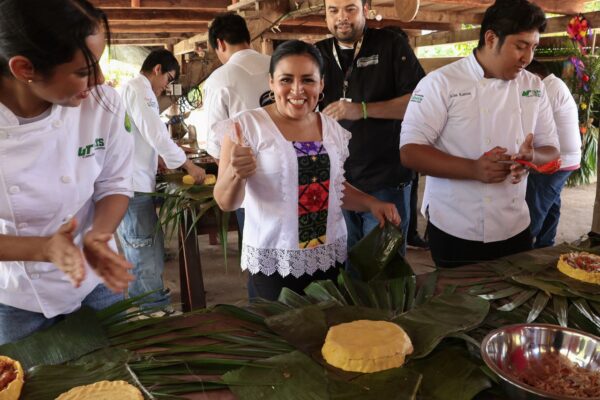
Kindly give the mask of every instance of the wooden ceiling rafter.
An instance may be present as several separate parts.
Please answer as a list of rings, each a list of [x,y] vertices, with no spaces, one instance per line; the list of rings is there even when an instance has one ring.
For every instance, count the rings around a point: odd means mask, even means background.
[[[443,44],[465,42],[479,40],[479,29],[471,29],[452,32],[435,32],[411,39],[413,47],[419,47]],[[563,16],[559,17],[549,18],[545,34],[557,33],[565,31],[568,23],[571,18],[570,16]],[[596,12],[588,13],[583,14],[589,22],[591,26],[600,26],[600,11]]]
[[[113,32],[130,34],[128,38],[119,39],[120,43],[126,43],[129,38],[132,44],[139,44],[135,34],[139,33],[139,38],[154,41],[167,40],[158,36],[154,38],[149,36],[167,32],[175,34],[189,34],[180,42],[189,42],[190,38],[196,35],[205,40],[202,34],[206,32],[209,22],[219,13],[227,11],[239,11],[248,18],[253,12],[255,17],[263,13],[275,4],[285,10],[283,20],[272,22],[290,37],[297,31],[295,27],[304,26],[296,33],[301,34],[303,29],[312,29],[311,33],[316,35],[327,34],[322,0],[240,0],[232,5],[232,0],[90,0],[96,5],[104,9],[110,21]],[[453,43],[478,39],[478,33],[468,30],[460,31],[462,24],[479,24],[483,16],[483,12],[495,0],[421,0],[421,6],[414,20],[409,23],[399,21],[396,16],[394,6],[396,0],[372,0],[372,10],[368,24],[373,27],[396,26],[409,30],[428,30],[437,32],[411,39],[416,47],[428,45]],[[549,12],[574,14],[582,10],[585,0],[532,0]],[[548,32],[556,32],[564,29],[563,20],[550,19]],[[187,43],[180,45],[193,52],[194,45]],[[600,24],[590,21],[594,27]],[[249,23],[254,19],[248,19]]]

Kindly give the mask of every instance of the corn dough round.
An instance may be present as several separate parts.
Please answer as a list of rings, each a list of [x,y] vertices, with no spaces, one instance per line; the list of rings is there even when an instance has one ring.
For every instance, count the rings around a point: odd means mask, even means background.
[[[75,387],[60,395],[56,400],[113,400],[117,399],[122,400],[144,400],[143,396],[139,389],[125,381],[105,381],[107,380],[88,385]]]
[[[596,284],[600,284],[600,269],[587,270],[577,267],[577,259],[585,259],[589,261],[593,261],[598,264],[600,264],[600,256],[585,252],[574,252],[561,255],[558,260],[557,267],[564,274],[574,279],[588,283]]]
[[[16,377],[2,390],[0,390],[0,400],[18,400],[24,383],[24,372],[20,363],[8,357],[0,356],[0,363],[12,364],[16,372]]]
[[[323,357],[329,364],[346,371],[361,372],[375,372],[402,366],[406,355],[413,353],[413,347],[410,338],[402,328],[396,324],[384,321],[358,320],[349,323],[345,323],[334,326],[329,329],[322,351]]]

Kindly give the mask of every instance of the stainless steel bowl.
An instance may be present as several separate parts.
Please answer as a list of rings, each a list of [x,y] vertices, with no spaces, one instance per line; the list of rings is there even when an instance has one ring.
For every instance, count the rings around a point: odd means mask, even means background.
[[[511,400],[549,399],[560,400],[569,400],[582,399],[569,396],[556,395],[519,382],[511,372],[515,367],[515,355],[518,354],[519,368],[539,364],[540,356],[546,353],[556,353],[564,356],[580,367],[595,371],[600,371],[600,338],[580,331],[555,325],[543,324],[518,324],[500,328],[489,333],[482,342],[481,353],[485,363],[500,379],[501,385]],[[596,397],[592,399],[600,399]]]

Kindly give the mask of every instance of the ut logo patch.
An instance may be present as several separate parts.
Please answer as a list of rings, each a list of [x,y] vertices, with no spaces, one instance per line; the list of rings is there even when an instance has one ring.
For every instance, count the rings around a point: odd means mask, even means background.
[[[105,148],[104,138],[99,138],[95,139],[94,143],[79,147],[78,152],[78,156],[84,158],[90,157],[94,155],[95,153],[96,152],[92,150],[104,150]]]
[[[541,97],[541,90],[533,89],[535,90],[525,90],[522,92],[522,96],[525,97]]]

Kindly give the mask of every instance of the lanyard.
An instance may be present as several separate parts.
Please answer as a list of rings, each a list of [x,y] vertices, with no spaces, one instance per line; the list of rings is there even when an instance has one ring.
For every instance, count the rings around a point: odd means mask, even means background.
[[[360,51],[362,44],[362,36],[359,41],[355,43],[354,54],[352,62],[346,71],[343,83],[343,93],[342,98],[346,98],[346,94],[348,89],[349,79],[353,69],[354,63]],[[333,41],[332,45],[332,49],[334,57],[340,69],[343,73],[343,69],[340,62],[335,41]]]

